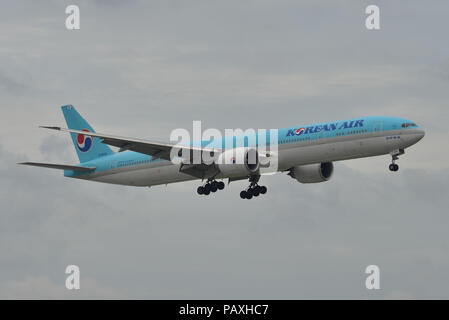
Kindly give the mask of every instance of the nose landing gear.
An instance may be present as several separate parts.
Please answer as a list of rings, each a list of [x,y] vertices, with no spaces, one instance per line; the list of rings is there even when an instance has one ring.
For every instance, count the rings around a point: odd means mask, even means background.
[[[393,163],[392,162],[389,166],[389,170],[395,172],[399,170],[399,166],[397,164]]]
[[[389,166],[389,170],[393,172],[395,172],[399,170],[399,165],[394,162],[399,159],[399,155],[404,154],[404,150],[402,149],[398,149],[400,150],[394,150],[394,151],[390,153],[392,157],[392,161],[390,165]]]

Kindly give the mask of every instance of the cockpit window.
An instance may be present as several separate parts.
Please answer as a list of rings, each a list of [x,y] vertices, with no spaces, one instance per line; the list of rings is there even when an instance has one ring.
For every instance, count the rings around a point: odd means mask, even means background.
[[[412,127],[416,127],[418,126],[414,123],[408,122],[410,123],[404,123],[401,125],[403,129],[404,128]]]

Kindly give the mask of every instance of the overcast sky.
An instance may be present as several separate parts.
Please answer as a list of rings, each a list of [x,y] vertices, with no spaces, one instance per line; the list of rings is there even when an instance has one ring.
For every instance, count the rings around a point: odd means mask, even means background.
[[[35,1],[5,0],[0,3],[0,213],[0,298],[251,298],[258,299],[337,298],[378,299],[401,298],[449,298],[448,130],[449,114],[449,47],[447,42],[449,5],[447,1],[253,1]],[[78,160],[68,135],[44,131],[37,125],[65,125],[60,106],[72,103],[97,131],[140,138],[168,141],[171,129],[192,127],[192,120],[203,120],[203,128],[273,128],[371,115],[400,116],[414,121],[427,131],[425,138],[399,159],[400,172],[388,172],[389,156],[336,163],[332,181],[314,185],[302,185],[284,174],[263,177],[261,182],[268,187],[268,194],[247,202],[238,197],[246,182],[237,182],[208,197],[195,194],[199,181],[151,188],[133,188],[66,179],[60,171],[16,166],[21,160],[75,164]],[[365,6],[376,3],[381,9],[381,31],[368,31],[365,27]],[[65,267],[73,263],[81,268],[81,290],[75,292],[65,289]],[[381,267],[381,291],[368,291],[365,287],[365,267],[372,264]],[[81,30],[70,31],[65,28],[65,7],[77,3],[81,12]]]

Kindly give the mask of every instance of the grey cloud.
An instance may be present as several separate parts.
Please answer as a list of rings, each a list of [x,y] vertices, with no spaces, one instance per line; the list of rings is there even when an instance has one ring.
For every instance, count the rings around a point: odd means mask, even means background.
[[[0,70],[0,89],[3,93],[4,94],[8,94],[12,93],[16,94],[19,93],[23,93],[26,88],[25,84],[20,83],[12,78],[6,75]]]
[[[47,276],[39,276],[35,277],[28,277],[20,281],[10,281],[0,286],[0,296],[4,299],[84,299],[88,298],[93,299],[117,299],[121,296],[116,292],[107,288],[100,287],[94,279],[85,279],[82,290],[68,290],[64,287],[53,282]]]
[[[39,148],[40,152],[42,153],[47,161],[51,161],[55,162],[57,161],[70,164],[69,163],[73,162],[76,157],[76,154],[71,144],[71,140],[69,136],[57,135],[48,135],[42,142]]]
[[[100,288],[107,287],[124,297],[145,298],[251,298],[352,298],[393,298],[395,292],[404,292],[416,298],[443,297],[448,293],[446,271],[448,246],[445,227],[448,221],[444,212],[427,208],[444,208],[448,204],[444,191],[448,186],[448,171],[405,170],[395,177],[388,172],[380,175],[357,172],[341,164],[337,165],[334,179],[325,184],[308,186],[299,184],[285,174],[263,178],[270,191],[265,198],[233,204],[242,185],[237,183],[211,198],[196,197],[194,193],[195,183],[175,186],[136,189],[77,181],[64,181],[60,174],[10,165],[1,163],[11,175],[2,175],[3,201],[8,198],[10,213],[3,217],[2,226],[10,225],[2,233],[3,270],[1,286],[8,288],[15,284],[22,288],[25,276],[48,277],[55,287],[64,285],[63,271],[66,265],[76,262],[87,277],[94,278]],[[382,292],[369,294],[364,287],[364,268],[369,264],[379,264],[382,272]],[[44,286],[33,295],[42,298],[55,293]],[[37,185],[19,186],[24,179],[42,181]],[[2,159],[15,158],[2,152]],[[17,190],[22,190],[22,197],[17,198]]]

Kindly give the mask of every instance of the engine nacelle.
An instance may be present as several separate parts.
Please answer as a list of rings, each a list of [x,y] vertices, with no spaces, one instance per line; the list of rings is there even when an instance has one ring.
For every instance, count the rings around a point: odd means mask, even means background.
[[[260,167],[258,151],[254,149],[242,148],[236,148],[227,150],[220,154],[216,162],[218,168],[223,175],[227,177],[239,177],[253,174],[258,172]]]
[[[302,183],[315,183],[327,181],[330,179],[333,173],[333,162],[325,162],[327,163],[313,164],[293,167],[289,174],[298,181]]]

